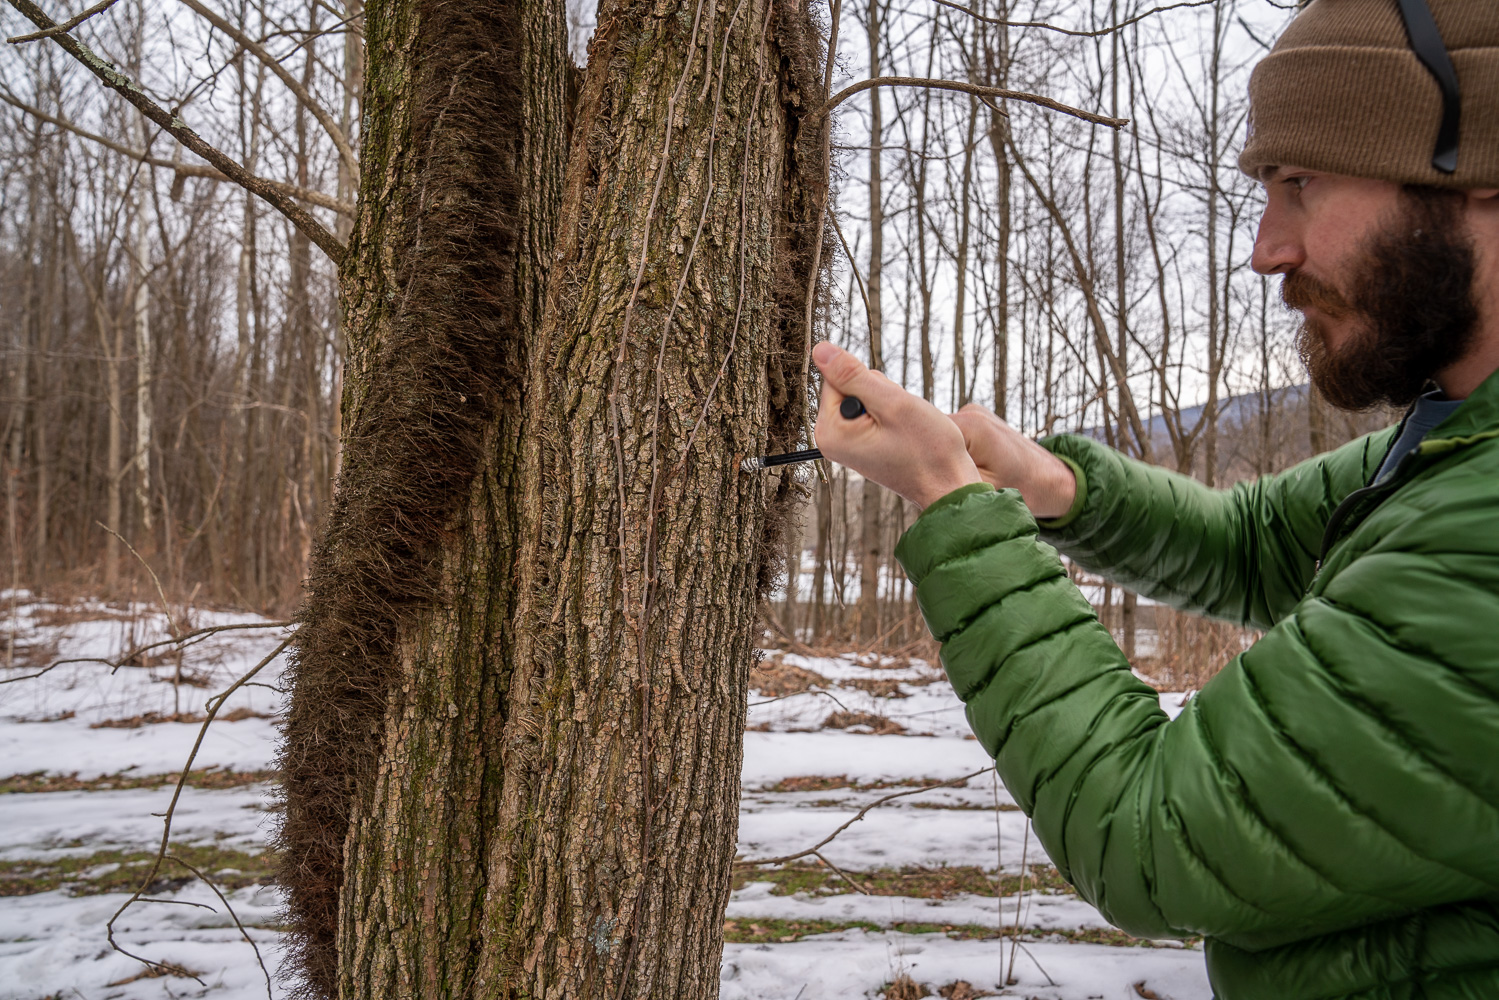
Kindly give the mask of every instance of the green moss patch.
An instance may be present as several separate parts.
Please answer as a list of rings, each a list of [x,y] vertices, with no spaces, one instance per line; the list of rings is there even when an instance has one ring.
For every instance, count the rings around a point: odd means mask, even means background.
[[[943,934],[953,940],[996,940],[1002,937],[994,925],[962,925],[919,922],[899,922],[883,927],[868,921],[786,920],[764,917],[727,919],[724,924],[725,941],[735,943],[790,943],[812,936],[858,929],[871,933],[892,932],[911,934]],[[1051,940],[1108,945],[1116,947],[1171,947],[1149,940],[1135,938],[1111,927],[1067,930],[1024,928],[1018,936],[1021,941]],[[1191,947],[1201,939],[1192,939],[1184,943]],[[1008,937],[1011,929],[1007,925],[1003,936]]]
[[[0,794],[76,791],[125,790],[175,785],[181,773],[131,775],[124,772],[88,779],[79,779],[76,772],[66,775],[43,772],[34,772],[26,774],[16,774],[0,779]],[[197,788],[212,789],[225,789],[272,781],[276,773],[268,770],[246,771],[232,771],[216,768],[189,771],[187,785]]]
[[[877,869],[848,873],[872,894],[933,899],[941,899],[964,893],[987,896],[1012,895],[1021,890],[1021,875],[1005,873],[996,881],[993,875],[976,866],[907,867],[896,869]],[[793,865],[766,871],[743,864],[735,869],[733,888],[737,890],[752,882],[775,882],[771,895],[790,895],[800,892],[816,895],[833,895],[851,891],[849,883],[830,869],[819,865]],[[1074,891],[1053,866],[1033,865],[1024,879],[1024,889],[1070,893]]]
[[[136,891],[155,857],[154,852],[99,851],[89,855],[43,860],[0,861],[0,896],[23,896],[65,888],[74,896]],[[267,853],[254,854],[213,846],[172,845],[171,852],[209,876],[221,891],[272,882],[271,858]],[[168,861],[163,863],[146,894],[153,895],[174,891],[196,880],[191,872],[180,865]]]
[[[862,782],[850,779],[845,775],[806,775],[788,777],[757,790],[764,792],[794,792],[823,791],[846,788],[852,791],[864,791],[935,786],[946,788],[967,788],[967,781],[959,781],[949,784],[943,784],[941,779],[931,778],[900,779],[885,781]]]

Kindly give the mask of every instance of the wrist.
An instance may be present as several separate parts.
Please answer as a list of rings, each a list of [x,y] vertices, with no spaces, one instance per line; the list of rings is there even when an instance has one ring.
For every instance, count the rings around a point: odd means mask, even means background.
[[[918,495],[908,498],[922,510],[951,493],[965,487],[986,482],[971,461],[968,469],[955,470],[950,474],[924,484]]]

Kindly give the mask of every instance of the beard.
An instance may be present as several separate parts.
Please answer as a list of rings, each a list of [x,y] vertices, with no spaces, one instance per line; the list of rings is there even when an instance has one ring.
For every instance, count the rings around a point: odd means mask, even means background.
[[[1332,319],[1355,318],[1355,330],[1337,351],[1329,347],[1323,322],[1304,318],[1295,342],[1315,388],[1334,406],[1346,410],[1368,410],[1383,403],[1402,408],[1412,403],[1436,374],[1462,358],[1474,342],[1479,314],[1474,298],[1475,253],[1462,216],[1463,196],[1458,192],[1407,185],[1402,191],[1398,216],[1371,237],[1354,260],[1348,293],[1298,270],[1285,275],[1281,297],[1292,310],[1315,307]]]

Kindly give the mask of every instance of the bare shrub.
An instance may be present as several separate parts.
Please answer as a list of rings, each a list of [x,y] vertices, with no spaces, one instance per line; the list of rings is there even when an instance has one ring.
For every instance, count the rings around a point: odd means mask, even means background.
[[[892,698],[899,699],[909,697],[909,694],[901,690],[902,681],[886,679],[874,679],[860,678],[847,681],[846,685],[863,691],[876,698]]]
[[[907,975],[903,973],[882,990],[882,995],[888,1000],[918,1000],[931,995],[929,990],[923,985],[914,981]]]
[[[998,995],[989,991],[979,990],[967,981],[958,980],[941,987],[938,995],[949,1000],[972,1000],[976,998],[993,996]]]
[[[813,671],[786,663],[778,656],[770,656],[752,665],[749,681],[749,687],[767,697],[777,698],[802,693],[814,687],[825,687],[829,685],[828,679]]]
[[[1250,646],[1259,636],[1259,632],[1225,622],[1217,621],[1159,606],[1154,608],[1157,644],[1153,655],[1136,657],[1133,665],[1158,690],[1181,691],[1198,690],[1231,660]]]
[[[867,712],[850,712],[838,711],[829,715],[823,724],[824,728],[848,729],[866,725],[874,735],[898,734],[906,731],[904,726],[884,716]]]

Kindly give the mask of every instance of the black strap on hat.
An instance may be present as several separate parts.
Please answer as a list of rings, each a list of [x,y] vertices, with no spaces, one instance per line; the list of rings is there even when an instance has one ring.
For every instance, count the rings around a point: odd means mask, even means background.
[[[1443,113],[1431,165],[1441,173],[1450,174],[1456,171],[1460,113],[1460,92],[1456,73],[1434,18],[1426,0],[1396,0],[1411,46],[1416,56],[1434,78],[1442,94]]]

